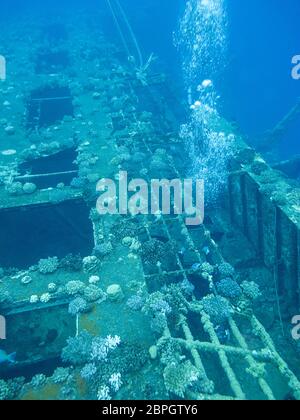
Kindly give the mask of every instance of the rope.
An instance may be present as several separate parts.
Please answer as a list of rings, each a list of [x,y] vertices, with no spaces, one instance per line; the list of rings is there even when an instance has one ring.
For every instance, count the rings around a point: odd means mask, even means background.
[[[124,10],[121,5],[120,6],[119,0],[115,0],[116,4],[117,4],[121,14],[127,27],[132,39],[134,45],[136,49],[138,55],[140,67],[142,68],[144,66],[144,62],[143,58],[137,39],[131,26]]]
[[[116,26],[123,44],[129,58],[130,56],[134,57],[134,54],[131,53],[127,42],[116,13],[117,10],[114,10],[117,8],[119,9],[119,13],[123,20],[136,50],[137,55],[139,62],[139,66],[140,68],[144,67],[144,62],[142,54],[136,37],[130,23],[124,10],[120,4],[118,0],[114,0],[115,4],[115,9],[112,4],[112,0],[106,0],[106,1],[111,12]]]
[[[112,16],[118,31],[125,49],[129,57],[131,54],[128,45],[124,36],[120,25],[116,15],[113,8],[110,0],[106,0],[107,3],[110,10],[112,14]]]

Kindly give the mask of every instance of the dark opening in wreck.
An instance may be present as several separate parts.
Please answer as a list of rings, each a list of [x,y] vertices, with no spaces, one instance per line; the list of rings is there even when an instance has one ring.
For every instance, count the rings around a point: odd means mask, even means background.
[[[60,354],[63,348],[66,344],[67,338],[76,334],[76,323],[74,318],[68,312],[68,303],[59,301],[54,303],[46,305],[39,304],[32,306],[17,308],[12,310],[6,315],[7,323],[10,332],[5,341],[1,342],[1,347],[9,354],[15,353],[18,363],[12,364],[0,365],[0,374],[2,378],[8,379],[18,377],[24,377],[30,380],[35,374],[40,373],[52,375],[55,369],[62,365]]]
[[[0,248],[2,251],[0,257],[0,266],[8,268],[13,267],[13,268],[24,269],[36,264],[41,259],[51,256],[56,256],[62,258],[69,254],[73,254],[90,255],[94,245],[92,224],[89,219],[89,209],[83,200],[70,200],[56,204],[45,204],[12,208],[0,211],[0,228],[1,232],[0,241]]]
[[[48,127],[59,122],[66,116],[73,116],[74,112],[72,100],[73,100],[69,87],[63,87],[57,86],[55,87],[47,86],[45,87],[34,90],[31,94],[27,104],[27,120],[26,125],[28,129],[35,129],[44,127]]]
[[[56,187],[59,183],[63,183],[65,185],[70,185],[71,181],[77,176],[78,170],[78,165],[76,164],[77,152],[72,148],[54,154],[49,156],[42,157],[34,160],[24,162],[18,166],[21,175],[15,178],[16,181],[29,182],[34,182],[37,187],[41,189],[52,187]]]

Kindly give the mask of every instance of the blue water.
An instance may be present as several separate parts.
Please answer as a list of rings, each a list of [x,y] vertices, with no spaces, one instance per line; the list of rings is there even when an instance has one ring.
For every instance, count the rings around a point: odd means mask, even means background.
[[[224,106],[223,110],[228,118],[235,121],[245,135],[249,136],[250,142],[257,144],[266,130],[271,129],[292,109],[300,95],[300,82],[292,79],[291,74],[292,65],[291,60],[293,56],[299,54],[299,27],[300,5],[298,0],[288,0],[284,2],[277,0],[262,0],[246,1],[242,4],[237,0],[227,0],[229,21],[228,28],[229,51],[226,59],[226,70],[222,75],[218,86]],[[174,47],[172,34],[177,28],[179,15],[182,11],[184,2],[177,0],[157,0],[143,1],[142,7],[137,5],[135,0],[125,1],[141,42],[146,51],[155,51],[164,63],[170,73],[180,84],[181,76],[177,52]],[[300,144],[298,140],[298,134],[300,130],[300,118],[291,125],[285,136],[284,141],[280,149],[280,156],[284,159],[300,153]]]
[[[291,74],[292,65],[291,58],[299,53],[299,27],[300,5],[298,0],[288,0],[284,2],[277,0],[262,0],[246,1],[242,4],[237,0],[228,0],[229,28],[229,52],[226,58],[226,73],[222,75],[219,87],[224,103],[224,110],[229,119],[235,120],[243,132],[255,141],[259,137],[267,130],[273,128],[290,110],[295,104],[300,95],[300,82],[292,79]],[[124,1],[127,7],[142,45],[147,52],[155,51],[175,78],[180,82],[181,74],[179,70],[178,55],[173,45],[173,33],[177,27],[179,15],[182,11],[184,2],[177,0],[157,0],[143,1],[139,7],[135,0]],[[297,138],[300,128],[300,117],[286,134],[284,145],[281,149],[282,156],[290,156],[300,152],[300,146]]]
[[[253,138],[276,125],[289,111],[295,104],[300,94],[300,83],[291,78],[291,58],[299,52],[299,25],[300,5],[297,0],[288,0],[284,2],[277,0],[258,0],[243,2],[242,8],[238,1],[232,0],[229,2],[230,30],[230,63],[228,71],[226,87],[230,90],[224,95],[228,101],[230,111],[244,132]],[[300,152],[297,136],[300,128],[300,119],[286,135],[284,146],[281,150],[284,155],[289,155]]]

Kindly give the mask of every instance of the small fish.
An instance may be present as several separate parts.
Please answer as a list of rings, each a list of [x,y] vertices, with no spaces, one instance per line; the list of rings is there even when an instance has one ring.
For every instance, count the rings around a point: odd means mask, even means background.
[[[8,355],[5,351],[0,349],[0,365],[5,363],[14,364],[16,361],[16,353],[13,353]]]
[[[196,263],[192,265],[191,269],[195,272],[199,270],[200,270],[201,266],[201,264],[200,263]]]
[[[209,255],[210,254],[210,250],[209,247],[206,246],[202,248],[202,250],[205,255]]]
[[[186,250],[184,247],[180,249],[179,254],[180,255],[184,256],[183,255],[185,254]]]
[[[231,335],[229,329],[223,326],[217,326],[215,329],[215,331],[221,344],[226,344],[230,341]]]

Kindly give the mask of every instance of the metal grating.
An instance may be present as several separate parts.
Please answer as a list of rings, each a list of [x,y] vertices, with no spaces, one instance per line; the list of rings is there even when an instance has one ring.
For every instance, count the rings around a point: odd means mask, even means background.
[[[230,318],[229,323],[230,331],[235,342],[234,344],[224,345],[220,342],[214,326],[209,317],[204,311],[200,301],[194,296],[192,302],[188,302],[182,297],[183,312],[180,321],[180,326],[184,338],[176,338],[171,327],[166,328],[163,336],[158,342],[172,338],[179,343],[184,351],[189,353],[191,360],[203,378],[209,379],[208,368],[203,360],[203,356],[207,354],[213,354],[218,357],[223,372],[229,383],[231,392],[221,394],[217,388],[218,384],[214,384],[215,391],[207,394],[188,392],[184,397],[201,400],[244,400],[253,398],[240,379],[240,370],[243,369],[242,373],[245,378],[254,382],[261,395],[261,399],[276,400],[275,390],[271,389],[273,385],[267,371],[271,367],[275,368],[278,377],[286,382],[294,397],[300,400],[300,382],[277,351],[271,338],[263,326],[251,311],[247,310],[243,314],[237,307],[234,316]],[[205,260],[191,233],[186,226],[181,216],[173,217],[159,216],[161,226],[169,241],[173,239],[170,225],[177,224],[177,232],[184,236],[188,245],[194,252],[198,262],[202,264]],[[134,149],[146,152],[149,158],[159,146],[165,149],[165,144],[158,137],[154,131],[146,135],[139,127],[138,116],[134,115],[136,123],[135,134],[132,138]],[[159,263],[157,267],[157,274],[144,274],[146,282],[157,276],[171,277],[179,275],[188,280],[191,270],[183,266],[179,253],[177,251],[175,256],[178,267],[176,271],[163,272]],[[209,341],[199,341],[193,337],[191,325],[189,325],[188,314],[196,314],[198,318],[198,327],[208,333]],[[255,350],[251,348],[242,330],[244,318],[249,322],[251,332],[257,343]],[[204,236],[213,248],[216,261],[220,262],[223,260],[214,241],[210,238],[210,233],[204,227]],[[156,222],[144,216],[143,221],[143,227],[146,231],[148,238],[152,240],[151,231],[151,224]],[[168,155],[170,168],[178,178],[182,178],[174,163],[172,157]],[[212,277],[209,281],[209,288],[212,293],[217,294]],[[232,356],[239,359],[240,363],[232,362]],[[142,164],[139,169],[146,168]],[[241,368],[246,363],[247,367]],[[133,89],[129,82],[129,88]]]

